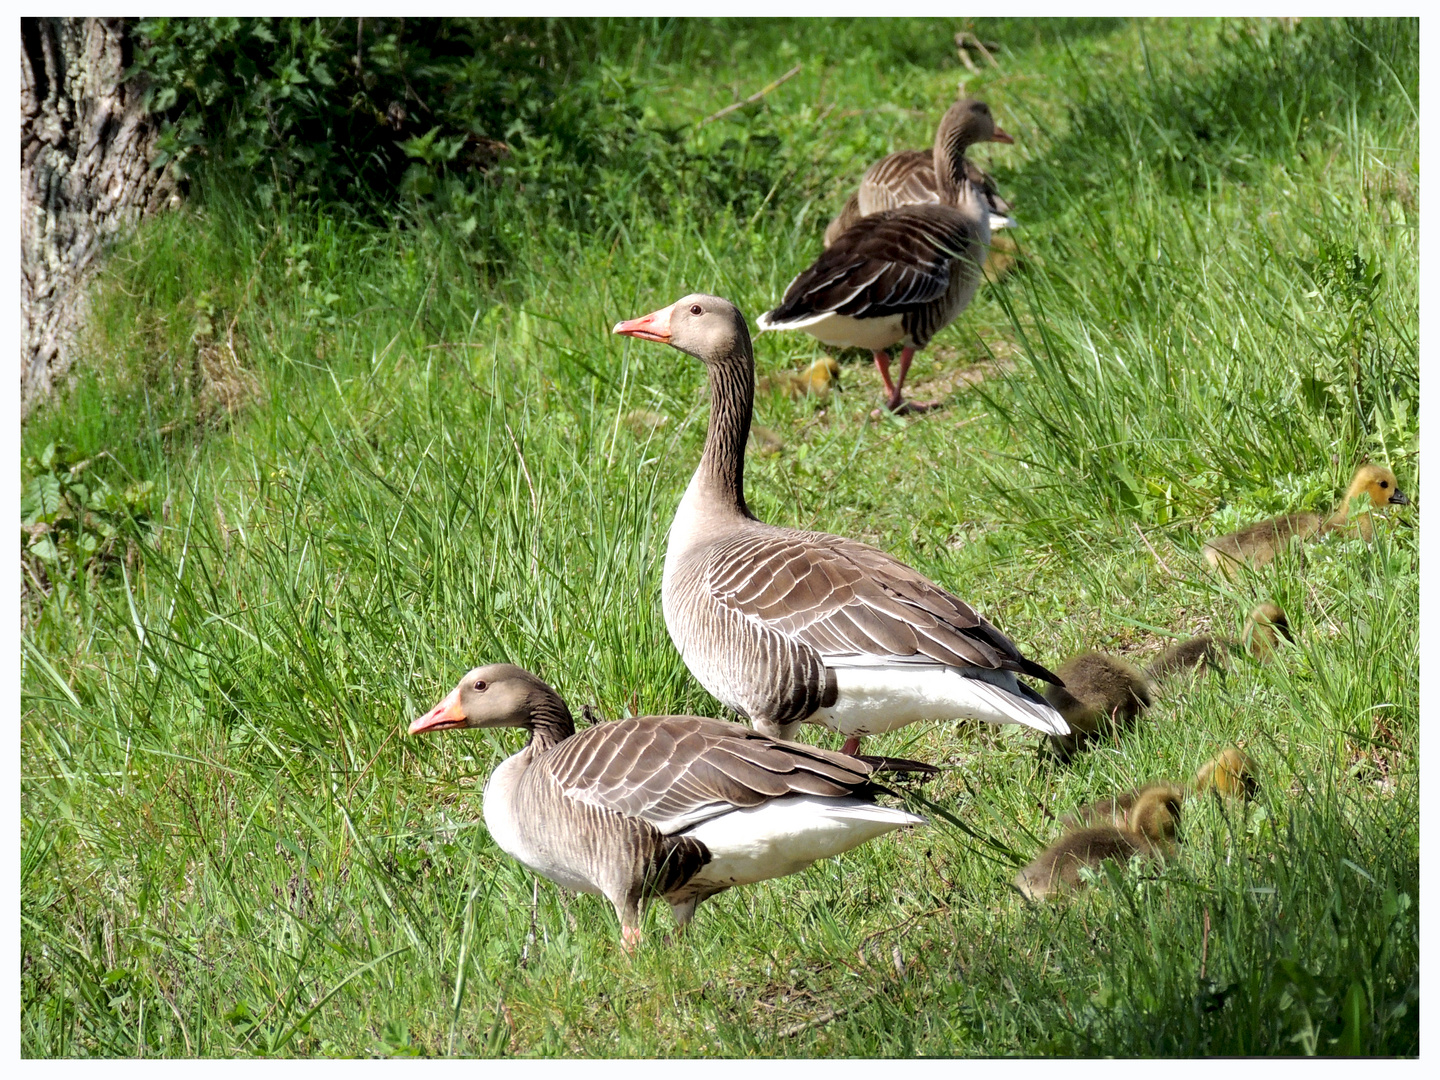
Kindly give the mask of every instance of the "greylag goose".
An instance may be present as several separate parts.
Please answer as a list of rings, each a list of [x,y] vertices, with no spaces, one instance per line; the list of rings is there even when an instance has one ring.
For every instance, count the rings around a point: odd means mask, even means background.
[[[829,248],[840,235],[861,218],[882,211],[905,206],[943,201],[935,165],[936,155],[950,152],[943,142],[949,137],[946,122],[955,113],[954,121],[958,121],[962,112],[982,110],[988,114],[988,105],[970,99],[953,105],[937,130],[935,147],[929,150],[905,150],[892,153],[873,163],[863,175],[859,186],[827,228],[824,237],[824,247]],[[967,158],[962,158],[964,178],[979,191],[987,210],[990,230],[994,232],[1017,224],[1010,216],[1011,207],[999,194],[992,178]],[[997,126],[988,141],[1013,143],[1013,138]]]
[[[977,288],[990,239],[989,208],[981,190],[966,178],[964,150],[971,144],[998,137],[994,121],[984,103],[970,101],[954,104],[941,121],[932,158],[941,201],[900,207],[867,214],[838,236],[813,265],[791,281],[780,304],[756,320],[760,330],[802,329],[826,344],[870,349],[885,386],[887,408],[896,412],[924,412],[934,404],[902,403],[903,385],[914,355],[969,304]],[[902,344],[898,379],[891,381],[887,348]]]
[[[1267,601],[1255,607],[1248,615],[1238,643],[1228,638],[1202,634],[1178,643],[1166,649],[1147,667],[1147,674],[1155,682],[1201,667],[1224,667],[1224,653],[1241,645],[1260,663],[1268,663],[1278,646],[1281,635],[1289,642],[1293,639],[1286,614],[1278,605]]]
[[[1238,531],[1207,542],[1203,552],[1208,565],[1232,579],[1242,563],[1258,569],[1268,563],[1293,540],[1307,541],[1348,526],[1352,500],[1368,494],[1370,504],[1354,524],[1362,537],[1369,541],[1373,528],[1369,513],[1371,507],[1382,508],[1388,504],[1407,505],[1410,499],[1400,490],[1393,471],[1380,465],[1366,464],[1358,468],[1342,501],[1332,514],[1324,518],[1314,513],[1299,513],[1279,516],[1256,523]]]
[[[1013,884],[1028,899],[1040,900],[1054,894],[1078,888],[1084,884],[1080,871],[1085,868],[1096,869],[1106,860],[1127,861],[1137,854],[1151,860],[1172,853],[1181,807],[1179,791],[1170,785],[1151,785],[1143,790],[1127,813],[1125,826],[1101,825],[1072,831],[1053,844],[1018,873]]]
[[[1055,675],[1023,656],[1012,641],[963,602],[882,551],[842,537],[773,526],[755,519],[744,498],[744,449],[753,407],[754,371],[751,341],[744,317],[734,305],[718,297],[695,294],[643,317],[618,323],[613,332],[672,346],[706,363],[711,391],[711,413],[702,457],[670,526],[661,597],[666,625],[688,668],[708,691],[768,735],[790,739],[804,722],[822,724],[848,737],[844,752],[853,753],[861,736],[893,730],[917,721],[971,718],[998,724],[1020,723],[1054,735],[1069,731],[1064,721],[1037,693],[1017,680],[1017,672],[1056,682]]]
[[[914,814],[876,804],[871,764],[829,751],[774,739],[737,724],[691,716],[640,717],[598,724],[577,733],[564,699],[535,675],[508,663],[472,669],[440,703],[410,724],[410,735],[456,728],[521,727],[531,733],[524,748],[498,765],[485,786],[483,808],[486,827],[499,847],[532,871],[568,889],[605,895],[616,911],[627,952],[640,943],[642,910],[652,896],[664,897],[683,929],[701,901],[729,888],[791,874],[894,829],[925,822]]]

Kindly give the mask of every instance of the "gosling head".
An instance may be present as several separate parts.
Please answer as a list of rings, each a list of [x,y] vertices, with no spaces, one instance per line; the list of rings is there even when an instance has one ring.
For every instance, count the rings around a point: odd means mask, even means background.
[[[473,668],[446,697],[431,710],[413,721],[408,728],[411,735],[459,728],[516,727],[533,727],[537,705],[557,698],[554,690],[531,673],[514,665],[502,663]]]
[[[1293,643],[1293,636],[1285,611],[1275,603],[1267,601],[1256,606],[1248,615],[1243,634],[1245,646],[1256,659],[1263,663],[1268,661],[1279,643],[1279,637],[1283,636],[1286,641]]]
[[[1178,830],[1184,793],[1179,787],[1169,783],[1150,785],[1141,791],[1127,815],[1127,823],[1131,831],[1143,836],[1154,842],[1163,843],[1173,841]]]
[[[1364,464],[1356,471],[1347,492],[1346,503],[1360,496],[1368,494],[1372,505],[1376,507],[1383,507],[1388,504],[1401,505],[1408,505],[1410,500],[1399,488],[1395,475],[1391,470],[1383,466],[1372,464]]]
[[[748,358],[753,355],[748,328],[744,317],[736,306],[722,298],[705,294],[689,294],[671,305],[636,319],[618,322],[611,332],[641,339],[668,344],[709,364],[743,356]]]

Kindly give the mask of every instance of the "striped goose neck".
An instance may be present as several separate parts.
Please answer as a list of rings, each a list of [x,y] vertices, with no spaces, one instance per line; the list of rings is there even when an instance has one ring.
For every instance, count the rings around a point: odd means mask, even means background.
[[[530,716],[529,720],[530,738],[525,748],[533,754],[546,752],[575,733],[573,717],[564,701],[557,694],[536,692],[530,697]]]
[[[966,152],[974,137],[963,127],[943,127],[938,131],[933,153],[933,161],[941,202],[953,206],[958,204],[968,182],[966,170]]]
[[[711,412],[703,453],[690,487],[709,512],[748,519],[752,518],[744,497],[744,455],[752,418],[754,391],[754,364],[749,349],[737,347],[732,353],[717,360],[707,361],[711,398]]]

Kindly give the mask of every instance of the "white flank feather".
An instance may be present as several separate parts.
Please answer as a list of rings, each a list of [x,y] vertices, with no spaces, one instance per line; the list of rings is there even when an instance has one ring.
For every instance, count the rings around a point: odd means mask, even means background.
[[[931,720],[975,719],[999,725],[1020,724],[1048,734],[1065,735],[1071,729],[1060,714],[1046,703],[1023,696],[1013,673],[988,673],[998,682],[1003,679],[1015,688],[996,684],[983,677],[966,677],[953,667],[904,663],[872,666],[842,666],[828,661],[837,679],[838,698],[834,706],[818,710],[808,720],[824,725],[848,737],[870,735],[890,731],[918,721]]]
[[[738,810],[709,819],[684,833],[704,843],[713,858],[689,883],[720,887],[746,884],[795,873],[822,859],[837,855],[885,833],[906,826],[924,824],[926,819],[905,811],[881,806],[856,798],[824,798],[805,794],[775,799],[755,807]]]

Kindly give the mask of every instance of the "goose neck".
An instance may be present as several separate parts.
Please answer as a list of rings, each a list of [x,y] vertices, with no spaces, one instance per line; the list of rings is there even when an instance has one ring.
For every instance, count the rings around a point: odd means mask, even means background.
[[[526,748],[531,754],[544,753],[573,734],[575,730],[573,718],[565,702],[555,694],[535,695],[531,702],[530,738]]]
[[[957,205],[968,184],[966,168],[966,156],[967,142],[958,134],[946,139],[943,132],[934,145],[934,168],[942,201],[948,205]]]
[[[752,419],[754,391],[754,367],[751,355],[738,352],[708,365],[711,400],[711,411],[703,453],[691,485],[691,490],[707,512],[751,518],[744,496],[744,454]]]

